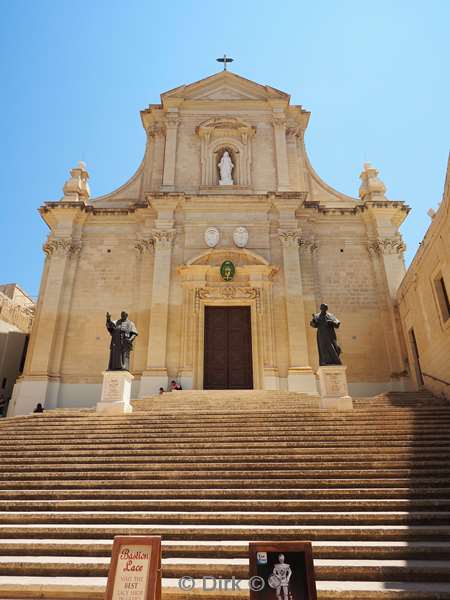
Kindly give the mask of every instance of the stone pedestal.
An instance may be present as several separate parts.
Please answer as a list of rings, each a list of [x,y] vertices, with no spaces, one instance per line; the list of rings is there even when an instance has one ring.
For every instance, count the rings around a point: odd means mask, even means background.
[[[317,373],[319,378],[320,396],[321,394],[320,407],[335,410],[351,410],[353,407],[352,399],[348,392],[346,373],[346,366],[342,365],[328,365],[319,367]]]
[[[103,371],[103,380],[101,400],[96,407],[96,412],[98,413],[114,415],[117,414],[132,413],[132,407],[130,403],[131,388],[131,384],[134,377],[127,371]]]

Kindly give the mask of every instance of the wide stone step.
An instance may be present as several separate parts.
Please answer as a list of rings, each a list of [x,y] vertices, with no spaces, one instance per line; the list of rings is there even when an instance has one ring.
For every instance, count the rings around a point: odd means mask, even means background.
[[[144,479],[120,477],[116,479],[80,479],[50,480],[45,478],[40,481],[35,479],[8,481],[0,481],[0,490],[66,489],[87,489],[92,488],[115,489],[119,484],[121,488],[135,489],[148,488],[159,489],[164,488],[181,489],[198,488],[215,489],[240,488],[244,489],[263,488],[269,489],[298,487],[307,488],[374,488],[404,488],[411,484],[416,488],[443,487],[448,486],[448,478],[429,477],[425,478],[414,477],[394,478],[327,479],[289,478],[257,478],[249,479],[244,476],[239,479],[202,479],[194,477],[190,479],[164,479],[150,478]]]
[[[261,524],[257,525],[231,524],[224,525],[188,524],[157,524],[153,525],[143,524],[94,524],[90,525],[73,523],[71,524],[27,524],[3,525],[1,532],[2,538],[57,538],[102,539],[119,535],[161,535],[164,540],[265,540],[269,539],[280,540],[348,540],[384,541],[391,540],[401,541],[412,540],[421,540],[446,541],[450,540],[450,526],[446,525],[382,524],[374,525],[363,524],[359,525],[279,525]]]
[[[94,458],[78,457],[43,459],[33,462],[26,459],[10,459],[4,469],[3,473],[32,473],[47,472],[58,473],[96,471],[104,472],[125,471],[155,471],[162,472],[185,469],[189,471],[196,465],[198,472],[223,470],[256,472],[262,470],[262,461],[255,455],[250,462],[238,457],[223,457],[221,463],[218,457],[210,457],[206,459],[202,457],[187,456],[169,457],[135,456],[119,461],[112,457]],[[319,469],[324,471],[331,470],[346,471],[351,470],[377,472],[400,470],[422,475],[442,469],[450,469],[450,461],[436,457],[423,458],[415,462],[412,458],[398,459],[393,456],[382,458],[366,456],[356,460],[351,455],[334,457],[326,456],[321,457],[316,455],[312,458],[299,456],[284,460],[281,456],[267,457],[264,463],[267,469],[283,472],[291,470],[299,470],[306,472]]]
[[[108,468],[104,466],[98,470],[77,468],[53,469],[49,471],[34,469],[23,469],[3,470],[0,474],[0,482],[41,481],[50,481],[78,480],[82,478],[86,478],[92,481],[102,479],[121,480],[132,479],[152,479],[157,481],[161,479],[190,480],[216,478],[219,474],[221,479],[263,479],[268,480],[289,479],[300,480],[304,478],[341,479],[356,479],[363,476],[366,480],[388,478],[393,479],[406,477],[411,479],[441,477],[450,476],[450,468],[436,466],[432,468],[427,467],[401,468],[372,468],[368,466],[352,469],[348,469],[331,466],[320,468],[316,465],[305,466],[299,469],[294,467],[273,469],[259,465],[246,468],[239,465],[231,465],[232,469],[222,469],[218,466],[213,469],[200,465],[194,470],[183,469],[178,465],[174,465],[172,469],[167,465],[137,465],[132,468],[118,470],[114,467]]]
[[[415,559],[450,560],[450,542],[442,542],[430,541],[423,542],[413,541],[390,541],[386,542],[378,541],[314,541],[313,546],[314,558],[352,559],[397,559],[404,560]],[[0,556],[76,556],[111,557],[112,539],[95,540],[91,539],[82,540],[76,539],[44,539],[38,540],[32,539],[21,538],[13,540],[0,539]],[[248,558],[248,541],[228,541],[221,540],[216,542],[183,540],[179,541],[162,540],[162,554],[164,558],[183,557],[209,558]]]
[[[318,600],[450,600],[450,593],[447,583],[420,582],[317,581]],[[106,577],[55,577],[49,582],[47,578],[38,576],[32,577],[0,576],[0,598],[11,600],[15,598],[38,598],[50,600],[60,600],[64,598],[72,600],[103,600],[106,586]],[[194,590],[188,591],[181,590],[179,578],[163,578],[162,600],[202,600],[212,597],[212,591],[202,591],[202,580],[193,580]],[[216,589],[213,594],[214,600],[248,600],[248,586],[244,580],[240,586],[241,590]]]
[[[316,580],[385,581],[419,581],[450,582],[450,561],[422,560],[389,560],[347,559],[343,561],[339,559],[314,559]],[[60,557],[0,556],[0,576],[10,575],[35,576],[69,576],[76,575],[86,577],[107,576],[109,567],[110,559],[101,557]],[[172,578],[191,577],[195,578],[212,577],[248,579],[249,575],[248,558],[206,558],[167,558],[162,561],[162,576]]]
[[[320,500],[315,499],[301,500],[283,499],[271,500],[242,499],[236,500],[217,500],[205,499],[177,500],[173,499],[143,500],[130,499],[126,500],[114,500],[108,499],[88,500],[84,498],[82,502],[69,500],[58,501],[38,500],[40,501],[26,500],[10,501],[0,500],[0,512],[28,512],[89,511],[93,512],[102,511],[115,511],[119,513],[123,511],[201,511],[247,511],[251,512],[268,511],[304,511],[308,512],[360,511],[450,511],[450,496],[446,499],[384,499],[372,500],[366,499]]]
[[[47,436],[51,435],[51,442],[54,443],[98,440],[103,442],[130,439],[131,442],[144,440],[163,439],[177,435],[187,441],[201,437],[208,438],[227,438],[239,440],[244,436],[257,437],[279,437],[284,436],[293,437],[310,436],[316,438],[339,438],[343,436],[349,436],[353,439],[387,437],[396,437],[407,438],[413,436],[434,438],[447,437],[449,423],[440,421],[439,424],[421,427],[420,435],[413,424],[406,426],[377,428],[372,424],[366,427],[358,425],[358,432],[354,431],[356,425],[350,424],[345,427],[297,427],[293,426],[279,427],[234,427],[228,422],[229,431],[222,431],[218,426],[195,429],[191,427],[185,428],[164,428],[159,431],[153,427],[149,433],[148,428],[132,428],[128,431],[123,430],[82,431],[78,436],[72,432],[56,431],[31,435],[14,434],[14,443],[32,440],[36,444],[49,441]],[[0,440],[10,439],[11,434],[7,435],[2,434]]]
[[[428,487],[420,488],[401,487],[395,488],[309,488],[270,488],[264,489],[252,488],[248,489],[228,487],[222,489],[196,488],[187,489],[183,488],[159,488],[155,489],[143,488],[121,489],[117,487],[102,489],[95,488],[87,489],[51,489],[45,488],[34,490],[28,489],[22,490],[12,489],[0,490],[0,499],[17,500],[37,500],[41,502],[47,500],[64,500],[78,498],[80,503],[88,499],[118,499],[122,500],[157,499],[167,500],[172,499],[230,499],[239,500],[243,499],[252,501],[256,499],[306,499],[310,500],[323,499],[409,499],[409,501],[416,498],[445,499],[450,497],[450,487],[432,488]]]
[[[146,511],[86,511],[68,512],[64,511],[54,512],[41,511],[37,512],[0,512],[0,524],[87,524],[189,524],[272,525],[331,524],[354,525],[379,524],[383,525],[412,524],[424,525],[431,524],[450,524],[450,512],[440,511],[422,511],[418,512],[404,511],[385,511],[371,512],[367,511],[341,512],[297,512],[261,511],[257,513],[238,511],[217,512],[212,510],[207,512],[203,511],[196,512],[162,511]]]
[[[90,450],[86,449],[68,450],[63,448],[47,451],[40,451],[37,458],[35,452],[31,452],[25,449],[21,451],[2,450],[2,456],[7,457],[7,464],[20,464],[23,460],[28,464],[49,464],[69,462],[86,462],[109,461],[113,458],[116,463],[132,461],[150,463],[154,461],[177,462],[204,462],[222,460],[231,462],[239,462],[247,460],[252,460],[260,462],[267,456],[269,461],[273,457],[287,463],[298,461],[306,461],[310,463],[334,460],[349,461],[355,461],[355,449],[349,445],[341,447],[325,447],[318,449],[312,454],[313,449],[293,447],[281,447],[277,448],[276,454],[265,454],[264,448],[238,448],[216,449],[216,454],[212,453],[213,449],[203,448],[187,451],[182,449],[170,448],[166,451],[159,450],[153,451],[146,448],[130,448],[130,454],[118,453],[113,449],[99,450],[94,447]],[[425,460],[444,460],[450,451],[450,447],[441,447],[424,446],[416,448],[400,447],[377,446],[368,448],[359,448],[357,456],[359,460],[409,460],[414,462],[416,456],[419,462]]]
[[[64,418],[60,418],[52,411],[27,418],[32,420],[24,420],[20,417],[14,417],[2,421],[1,432],[16,432],[24,435],[28,433],[38,435],[42,431],[48,431],[53,428],[58,432],[65,430],[69,432],[71,427],[82,424],[89,431],[105,431],[114,429],[119,424],[125,428],[150,428],[148,427],[181,429],[189,427],[198,428],[204,423],[206,427],[223,424],[224,414],[228,421],[237,427],[255,422],[256,426],[282,426],[291,422],[298,426],[331,427],[334,422],[337,427],[352,424],[370,425],[371,422],[392,428],[392,423],[384,420],[388,415],[394,418],[399,427],[423,423],[424,425],[439,424],[439,419],[447,421],[450,415],[450,406],[444,410],[409,410],[363,411],[343,411],[336,413],[323,410],[309,413],[302,411],[288,411],[241,413],[234,411],[227,413],[194,412],[182,414],[177,411],[163,415],[154,415],[150,413],[132,413],[125,415],[98,415],[94,412],[91,416]]]

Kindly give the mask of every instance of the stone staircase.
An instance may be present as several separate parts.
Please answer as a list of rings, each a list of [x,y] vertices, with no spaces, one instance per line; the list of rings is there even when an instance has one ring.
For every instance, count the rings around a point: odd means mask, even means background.
[[[317,398],[300,394],[256,391],[182,391],[135,401],[133,415],[99,417],[92,411],[55,411],[0,421],[2,471],[0,477],[0,598],[103,599],[113,536],[120,534],[161,534],[163,541],[163,597],[180,599],[210,598],[235,600],[249,597],[247,591],[201,592],[202,576],[245,579],[248,575],[247,545],[249,540],[312,540],[319,600],[450,599],[450,405],[425,393],[388,395],[355,400],[355,410],[338,413],[317,409]],[[183,575],[197,579],[196,590],[184,593],[177,583]]]

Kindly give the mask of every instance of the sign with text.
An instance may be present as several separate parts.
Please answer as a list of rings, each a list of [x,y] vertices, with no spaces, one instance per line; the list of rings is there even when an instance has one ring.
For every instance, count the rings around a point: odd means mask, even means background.
[[[317,596],[311,542],[249,542],[250,577],[250,600],[317,600]]]
[[[116,536],[113,542],[112,555],[108,577],[105,600],[160,600],[161,596],[161,536]]]

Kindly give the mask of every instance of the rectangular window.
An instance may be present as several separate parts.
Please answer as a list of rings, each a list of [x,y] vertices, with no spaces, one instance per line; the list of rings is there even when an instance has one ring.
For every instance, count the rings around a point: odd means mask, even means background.
[[[441,273],[434,279],[434,283],[437,297],[443,321],[446,322],[450,317],[450,304],[444,280]]]

